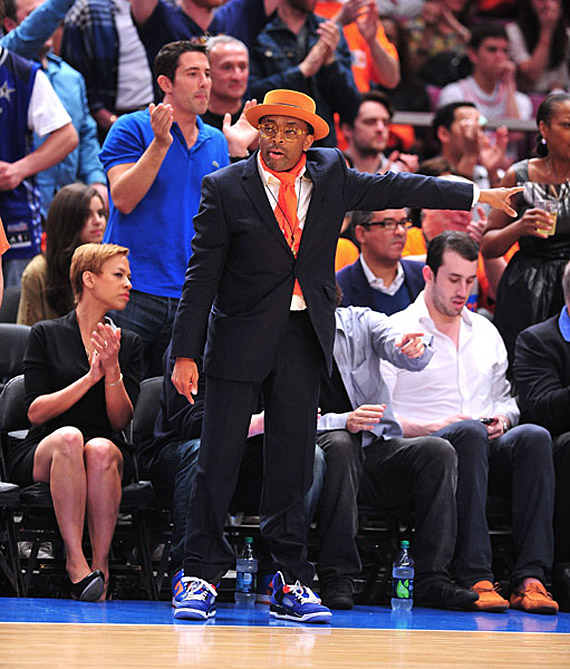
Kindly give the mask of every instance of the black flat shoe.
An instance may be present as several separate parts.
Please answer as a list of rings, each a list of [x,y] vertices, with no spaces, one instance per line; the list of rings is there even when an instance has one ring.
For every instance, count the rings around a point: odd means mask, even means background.
[[[95,570],[89,574],[77,583],[73,583],[69,579],[71,595],[74,600],[93,602],[98,600],[102,595],[104,588],[104,576],[103,572],[99,570]]]

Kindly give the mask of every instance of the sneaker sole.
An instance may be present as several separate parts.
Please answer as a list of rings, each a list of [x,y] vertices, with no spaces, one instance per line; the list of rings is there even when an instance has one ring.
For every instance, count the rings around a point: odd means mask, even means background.
[[[318,612],[305,614],[301,616],[293,613],[286,609],[272,605],[270,609],[270,615],[276,618],[286,620],[297,622],[312,623],[327,623],[331,621],[332,616],[332,612]]]
[[[202,611],[197,609],[180,607],[180,606],[174,609],[173,615],[175,619],[196,620],[200,620],[204,621],[210,619],[216,615],[216,610],[214,609],[207,611]]]

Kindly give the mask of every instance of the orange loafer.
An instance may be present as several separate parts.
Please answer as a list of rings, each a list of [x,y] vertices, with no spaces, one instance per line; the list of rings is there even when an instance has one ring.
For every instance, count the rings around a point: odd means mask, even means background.
[[[509,602],[498,593],[500,587],[498,583],[493,585],[490,581],[483,580],[474,584],[470,589],[479,594],[479,599],[471,604],[471,608],[476,611],[500,613],[506,611],[509,607]]]
[[[557,613],[559,608],[557,602],[553,600],[552,595],[548,592],[540,581],[536,580],[532,580],[525,587],[523,581],[512,593],[510,599],[510,604],[511,608],[531,613],[553,615]]]

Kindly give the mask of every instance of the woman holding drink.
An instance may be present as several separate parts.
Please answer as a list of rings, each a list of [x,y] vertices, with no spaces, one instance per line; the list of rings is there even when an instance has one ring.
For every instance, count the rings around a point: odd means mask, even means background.
[[[486,258],[502,256],[515,242],[519,242],[519,250],[510,261],[499,283],[494,322],[503,337],[511,360],[517,335],[522,329],[557,314],[564,304],[561,281],[565,264],[570,260],[570,93],[549,95],[542,103],[537,111],[537,157],[520,161],[511,166],[500,183],[503,187],[523,185],[525,190],[513,197],[512,205],[520,215],[514,220],[498,210],[492,210],[481,243],[481,251]]]

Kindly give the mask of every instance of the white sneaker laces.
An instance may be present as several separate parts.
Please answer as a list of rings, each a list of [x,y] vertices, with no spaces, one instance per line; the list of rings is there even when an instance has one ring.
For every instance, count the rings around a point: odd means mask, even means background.
[[[217,592],[211,584],[201,579],[193,577],[183,577],[181,580],[185,587],[185,599],[206,600],[209,594],[210,594],[217,598]]]
[[[289,587],[289,593],[293,596],[297,598],[297,600],[306,603],[315,603],[320,604],[321,602],[320,598],[307,586],[303,585],[298,579],[295,584]]]

